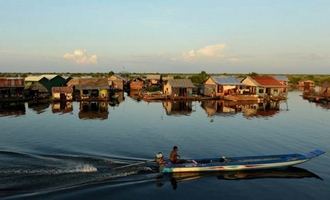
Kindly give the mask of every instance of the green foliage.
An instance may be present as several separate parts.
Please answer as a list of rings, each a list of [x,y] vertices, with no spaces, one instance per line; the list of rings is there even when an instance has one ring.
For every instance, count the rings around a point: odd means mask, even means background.
[[[294,85],[298,84],[298,82],[302,80],[302,77],[300,76],[289,76],[288,78],[290,83],[292,84],[296,84]]]
[[[254,72],[250,72],[248,75],[252,77],[260,75],[258,73]]]
[[[209,75],[204,71],[203,71],[198,74],[194,75],[190,77],[191,81],[196,84],[202,84],[208,79]]]
[[[174,79],[182,79],[182,76],[178,75],[176,75],[175,74]]]
[[[107,74],[110,76],[114,75],[115,73],[112,71],[111,71]]]

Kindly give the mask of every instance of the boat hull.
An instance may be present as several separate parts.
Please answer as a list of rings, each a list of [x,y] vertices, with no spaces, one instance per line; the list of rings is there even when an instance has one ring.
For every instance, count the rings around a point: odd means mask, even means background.
[[[183,167],[172,167],[166,168],[168,167],[163,168],[163,173],[169,173],[190,172],[201,172],[224,171],[228,171],[249,170],[268,169],[275,168],[279,168],[293,166],[307,161],[309,160],[301,160],[297,161],[294,161],[278,163],[265,164],[245,165],[237,165],[217,166],[209,166],[201,167],[203,166],[197,167],[199,166]]]
[[[279,168],[283,168],[292,166],[300,164],[325,153],[320,150],[316,150],[303,154],[285,154],[281,155],[259,156],[237,157],[228,158],[222,162],[220,158],[200,159],[194,159],[194,162],[190,162],[179,164],[173,164],[169,163],[164,166],[161,171],[164,173],[194,172],[201,172],[224,171],[229,171],[252,170],[266,169]]]

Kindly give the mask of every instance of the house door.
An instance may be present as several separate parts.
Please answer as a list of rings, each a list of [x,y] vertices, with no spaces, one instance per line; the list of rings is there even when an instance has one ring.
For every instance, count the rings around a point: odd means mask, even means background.
[[[266,94],[271,95],[271,88],[266,88]]]
[[[97,89],[91,91],[91,97],[96,97],[94,98],[99,97],[99,90],[95,90]]]
[[[186,92],[186,88],[179,88],[179,96],[186,96],[187,90]]]

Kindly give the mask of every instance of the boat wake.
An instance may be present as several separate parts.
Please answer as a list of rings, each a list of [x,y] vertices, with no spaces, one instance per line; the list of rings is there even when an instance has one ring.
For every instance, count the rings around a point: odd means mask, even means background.
[[[108,182],[114,180],[146,172],[151,169],[141,165],[131,166],[137,160],[132,159],[116,157],[115,158],[107,157],[90,156],[82,155],[51,155],[24,153],[26,152],[8,151],[0,150],[0,198],[15,195],[19,195],[47,191],[52,191],[75,187],[83,185],[89,185]]]
[[[16,174],[25,175],[31,174],[29,175],[55,175],[71,173],[88,173],[97,172],[97,168],[91,165],[87,164],[80,164],[82,165],[77,165],[77,166],[73,168],[59,169],[1,169],[0,172],[0,176],[1,174],[5,174],[9,175],[12,174],[12,175]]]

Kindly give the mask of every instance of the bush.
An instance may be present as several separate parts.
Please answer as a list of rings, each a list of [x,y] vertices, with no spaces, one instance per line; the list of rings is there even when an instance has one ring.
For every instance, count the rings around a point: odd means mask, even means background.
[[[201,73],[194,75],[190,77],[191,81],[196,84],[202,84],[208,79],[209,75],[204,71],[201,72]]]

